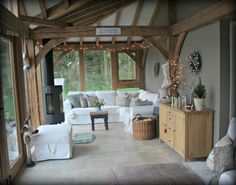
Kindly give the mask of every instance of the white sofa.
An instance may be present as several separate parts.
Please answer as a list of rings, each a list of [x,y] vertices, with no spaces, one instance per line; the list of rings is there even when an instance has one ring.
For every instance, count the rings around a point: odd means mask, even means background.
[[[108,122],[123,122],[125,125],[125,131],[129,133],[132,133],[132,120],[134,116],[138,113],[142,115],[153,115],[154,105],[157,106],[158,104],[158,94],[149,92],[144,90],[139,90],[138,92],[121,92],[111,91],[81,92],[69,92],[68,95],[77,94],[81,93],[85,95],[87,94],[90,95],[95,95],[100,99],[104,99],[106,105],[102,106],[102,110],[107,111],[108,111],[109,115],[108,118]],[[73,108],[71,103],[67,98],[64,102],[64,108],[65,118],[68,123],[75,124],[90,124],[91,122],[90,116],[90,112],[95,111],[95,107],[77,108]],[[127,93],[131,96],[138,94],[138,98],[144,101],[145,100],[152,101],[152,105],[134,106],[128,107],[118,106],[116,103],[116,97],[118,96],[122,96],[127,95]],[[97,119],[96,118],[95,123],[101,123],[104,121],[101,119]]]

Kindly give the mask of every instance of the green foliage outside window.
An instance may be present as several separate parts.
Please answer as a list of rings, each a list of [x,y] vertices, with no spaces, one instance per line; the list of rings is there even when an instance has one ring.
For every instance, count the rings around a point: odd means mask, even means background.
[[[62,58],[58,64],[54,63],[54,78],[64,78],[63,95],[63,96],[65,99],[69,91],[79,91],[80,89],[80,84],[79,65],[79,52],[75,51],[69,53]],[[55,61],[60,53],[61,52],[53,52],[53,60]]]
[[[94,91],[98,90],[101,91],[112,90],[112,85],[111,66],[111,61],[110,52],[106,51],[98,50],[94,50],[96,51],[85,51],[84,53],[84,57],[85,77],[85,90],[88,91]]]
[[[134,60],[128,55],[125,53],[119,53],[118,56],[119,72],[119,80],[135,80],[136,78],[136,64]]]

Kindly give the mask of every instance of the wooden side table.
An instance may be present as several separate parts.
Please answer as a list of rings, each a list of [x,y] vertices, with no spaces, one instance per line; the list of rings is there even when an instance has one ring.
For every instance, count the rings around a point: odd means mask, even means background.
[[[94,120],[98,118],[103,118],[104,120],[104,124],[107,131],[108,129],[108,111],[102,111],[98,112],[90,112],[90,116],[91,120],[92,131],[96,130],[94,128]]]

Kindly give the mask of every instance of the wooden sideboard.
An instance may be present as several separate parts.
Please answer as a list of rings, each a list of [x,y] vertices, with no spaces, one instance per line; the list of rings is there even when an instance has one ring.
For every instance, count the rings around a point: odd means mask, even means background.
[[[168,104],[160,104],[160,120],[159,125],[160,137],[160,141],[164,141],[166,143],[182,156],[185,162],[188,159],[204,157],[208,156],[212,148],[212,140],[213,118],[213,109],[205,109],[201,111],[186,111],[180,108],[172,107]]]

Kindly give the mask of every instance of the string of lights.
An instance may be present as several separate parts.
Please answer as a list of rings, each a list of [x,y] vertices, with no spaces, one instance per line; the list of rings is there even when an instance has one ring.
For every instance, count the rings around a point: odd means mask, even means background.
[[[118,51],[130,50],[137,49],[148,49],[152,45],[148,43],[139,43],[135,42],[135,43],[128,45],[123,45],[121,46],[120,44],[113,46],[106,44],[93,44],[95,45],[90,44],[78,45],[73,44],[63,45],[54,46],[53,49],[56,51],[71,51],[80,50],[84,51],[88,50],[103,49],[111,52]],[[38,41],[37,42],[36,40],[35,45],[41,48],[44,46]]]

